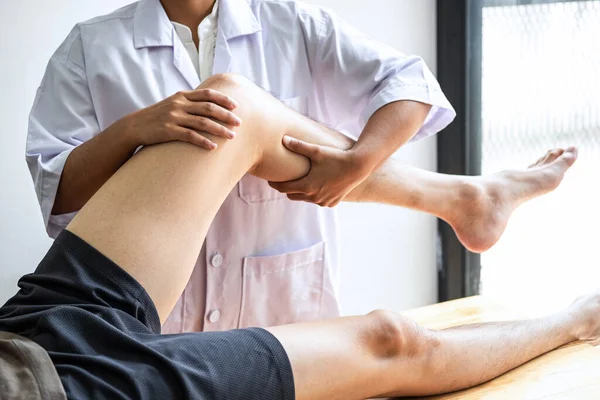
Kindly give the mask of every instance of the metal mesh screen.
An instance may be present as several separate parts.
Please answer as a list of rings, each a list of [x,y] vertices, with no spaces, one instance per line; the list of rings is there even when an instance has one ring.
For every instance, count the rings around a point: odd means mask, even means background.
[[[518,304],[529,304],[532,312],[547,310],[561,305],[583,290],[600,285],[600,152],[600,1],[571,1],[524,5],[517,1],[498,1],[506,5],[484,6],[482,17],[482,173],[490,173],[503,169],[527,166],[551,148],[578,145],[581,156],[557,191],[520,208],[512,219],[501,242],[482,257],[482,293]]]

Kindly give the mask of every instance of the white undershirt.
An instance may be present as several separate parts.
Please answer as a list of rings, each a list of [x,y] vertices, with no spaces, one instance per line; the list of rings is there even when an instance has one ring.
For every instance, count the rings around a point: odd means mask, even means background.
[[[198,27],[199,49],[195,46],[190,28],[182,24],[172,21],[175,30],[187,52],[201,81],[202,82],[212,75],[214,62],[217,33],[218,11],[218,0],[215,3],[211,13],[202,21]]]

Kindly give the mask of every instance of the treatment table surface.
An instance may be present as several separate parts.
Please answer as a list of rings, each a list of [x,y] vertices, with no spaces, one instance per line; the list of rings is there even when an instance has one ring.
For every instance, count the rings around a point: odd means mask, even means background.
[[[484,399],[521,400],[596,399],[600,400],[600,349],[584,343],[572,343],[535,359],[491,381],[470,389],[444,395],[430,397],[426,399],[456,399],[475,400]],[[405,311],[404,315],[431,329],[441,329],[464,324],[503,320],[515,320],[523,317],[516,312],[512,312],[482,296],[475,296]]]

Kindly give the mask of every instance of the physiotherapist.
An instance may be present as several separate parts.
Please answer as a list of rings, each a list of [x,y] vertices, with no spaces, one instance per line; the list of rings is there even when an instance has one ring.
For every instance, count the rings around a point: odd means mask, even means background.
[[[258,178],[246,175],[229,195],[210,228],[186,290],[163,327],[163,333],[223,330],[253,326],[271,326],[338,316],[338,236],[335,210],[328,207],[336,204],[404,143],[437,133],[451,122],[456,115],[424,61],[373,41],[324,8],[292,1],[246,0],[142,0],[114,12],[76,25],[49,62],[30,115],[26,155],[49,236],[56,237],[101,185],[141,146],[181,139],[211,150],[213,143],[196,132],[235,138],[216,120],[238,125],[234,101],[217,92],[193,90],[212,74],[231,72],[244,75],[293,109],[332,128],[360,138],[344,159],[313,162],[310,174],[294,185],[295,197],[306,201],[293,201]],[[420,115],[427,115],[417,133],[405,128]]]

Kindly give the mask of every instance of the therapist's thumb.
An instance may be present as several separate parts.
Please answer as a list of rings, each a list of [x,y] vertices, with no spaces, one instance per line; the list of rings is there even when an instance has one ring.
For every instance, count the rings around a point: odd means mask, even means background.
[[[307,157],[311,159],[314,159],[320,156],[321,152],[321,147],[317,145],[308,143],[291,137],[287,135],[283,137],[283,143],[285,147],[291,151]]]

